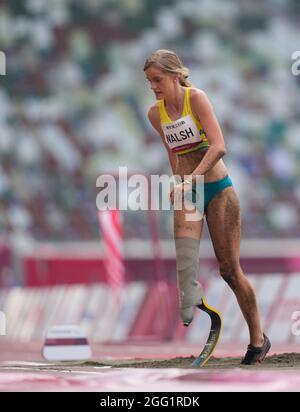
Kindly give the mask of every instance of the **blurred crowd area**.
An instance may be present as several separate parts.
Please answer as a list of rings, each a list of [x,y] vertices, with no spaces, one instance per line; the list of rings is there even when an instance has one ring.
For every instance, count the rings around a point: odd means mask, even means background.
[[[225,137],[228,153],[224,159],[241,201],[243,224],[243,237],[297,237],[300,233],[300,77],[292,74],[292,53],[300,48],[300,4],[297,0],[182,0],[0,0],[0,49],[6,53],[6,76],[0,76],[0,237],[9,234],[25,235],[37,240],[91,240],[99,238],[96,203],[96,178],[106,171],[117,171],[119,166],[127,166],[130,170],[161,174],[171,174],[166,152],[158,136],[151,128],[147,118],[147,111],[154,98],[145,79],[143,68],[145,58],[155,49],[168,48],[175,50],[190,69],[192,83],[206,92],[213,104]],[[124,218],[126,238],[148,238],[147,212],[127,212]],[[161,239],[173,238],[172,212],[160,212],[158,217]]]

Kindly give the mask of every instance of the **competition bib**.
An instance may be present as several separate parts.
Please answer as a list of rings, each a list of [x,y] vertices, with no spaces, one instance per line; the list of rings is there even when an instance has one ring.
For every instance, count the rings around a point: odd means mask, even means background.
[[[165,123],[161,125],[164,133],[165,140],[168,145],[172,151],[176,151],[181,150],[202,142],[202,138],[198,129],[191,116],[192,115],[187,115],[171,123]]]

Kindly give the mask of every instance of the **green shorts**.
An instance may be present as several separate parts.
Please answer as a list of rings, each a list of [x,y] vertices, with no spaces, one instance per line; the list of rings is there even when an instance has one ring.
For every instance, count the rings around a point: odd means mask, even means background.
[[[204,183],[204,211],[205,213],[210,202],[217,194],[223,190],[228,187],[233,186],[232,182],[229,176],[228,175],[223,178],[219,180],[212,182]],[[193,203],[197,205],[198,201],[197,202],[196,189],[196,184],[194,184],[190,196],[188,196]],[[201,193],[200,191],[201,189],[198,191]]]

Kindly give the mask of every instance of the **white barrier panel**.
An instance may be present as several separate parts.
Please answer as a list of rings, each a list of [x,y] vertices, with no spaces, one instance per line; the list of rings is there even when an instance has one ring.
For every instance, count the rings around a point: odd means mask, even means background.
[[[122,304],[116,304],[112,291],[107,285],[102,283],[90,285],[72,285],[49,287],[27,288],[12,288],[8,291],[0,291],[1,310],[6,314],[7,322],[7,339],[24,342],[39,341],[44,339],[51,325],[68,325],[72,324],[79,325],[89,339],[95,342],[120,341],[128,339],[136,318],[144,302],[145,296],[148,289],[146,282],[131,282],[126,284],[123,291],[124,297]]]
[[[273,320],[270,326],[270,333],[273,337],[274,343],[286,343],[284,342],[293,343],[300,342],[300,337],[293,333],[293,321],[292,317],[293,313],[300,310],[300,273],[294,273],[285,278],[283,284],[281,293],[278,295],[278,299],[274,303],[272,317]]]
[[[106,284],[100,283],[92,285],[74,285],[39,288],[14,288],[0,292],[0,310],[6,314],[6,339],[25,342],[40,341],[44,339],[49,328],[53,325],[66,325],[75,324],[80,326],[90,341],[97,342],[122,342],[128,339],[144,306],[149,285],[145,282],[129,282],[124,286],[122,303],[116,304],[110,289]],[[300,273],[284,274],[275,273],[264,275],[250,275],[249,279],[255,287],[263,328],[265,332],[271,339],[273,343],[280,343],[293,344],[300,343],[300,327],[297,313],[300,313]],[[223,321],[223,332],[221,341],[228,343],[247,343],[249,338],[246,324],[236,300],[235,296],[229,287],[221,278],[214,277],[209,280],[205,293],[207,302],[221,313]],[[210,320],[197,310],[195,319],[186,331],[185,340],[192,342],[205,342]],[[177,309],[174,308],[172,323],[175,329],[180,322]],[[145,324],[145,330],[152,329],[152,325],[147,316],[142,320]],[[173,301],[177,300],[177,296],[173,296]]]
[[[292,332],[297,329],[297,318],[292,316],[300,310],[300,273],[286,274],[281,274],[275,273],[264,275],[249,275],[248,278],[255,288],[263,329],[266,334],[270,337],[273,343],[283,343],[287,344],[300,342],[300,334]],[[206,291],[206,301],[221,313],[223,322],[223,328],[221,341],[228,343],[245,343],[249,342],[249,335],[247,326],[237,302],[236,297],[228,286],[222,279],[214,278],[208,283]],[[188,329],[186,339],[192,342],[205,340],[207,333],[209,321],[205,317],[200,311],[196,311],[196,317]]]

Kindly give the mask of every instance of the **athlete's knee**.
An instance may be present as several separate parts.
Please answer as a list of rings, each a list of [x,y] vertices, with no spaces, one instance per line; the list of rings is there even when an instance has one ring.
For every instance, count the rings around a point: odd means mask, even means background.
[[[219,264],[219,268],[220,274],[226,283],[233,289],[235,289],[237,285],[240,274],[239,264],[226,260],[225,261],[221,261]]]

